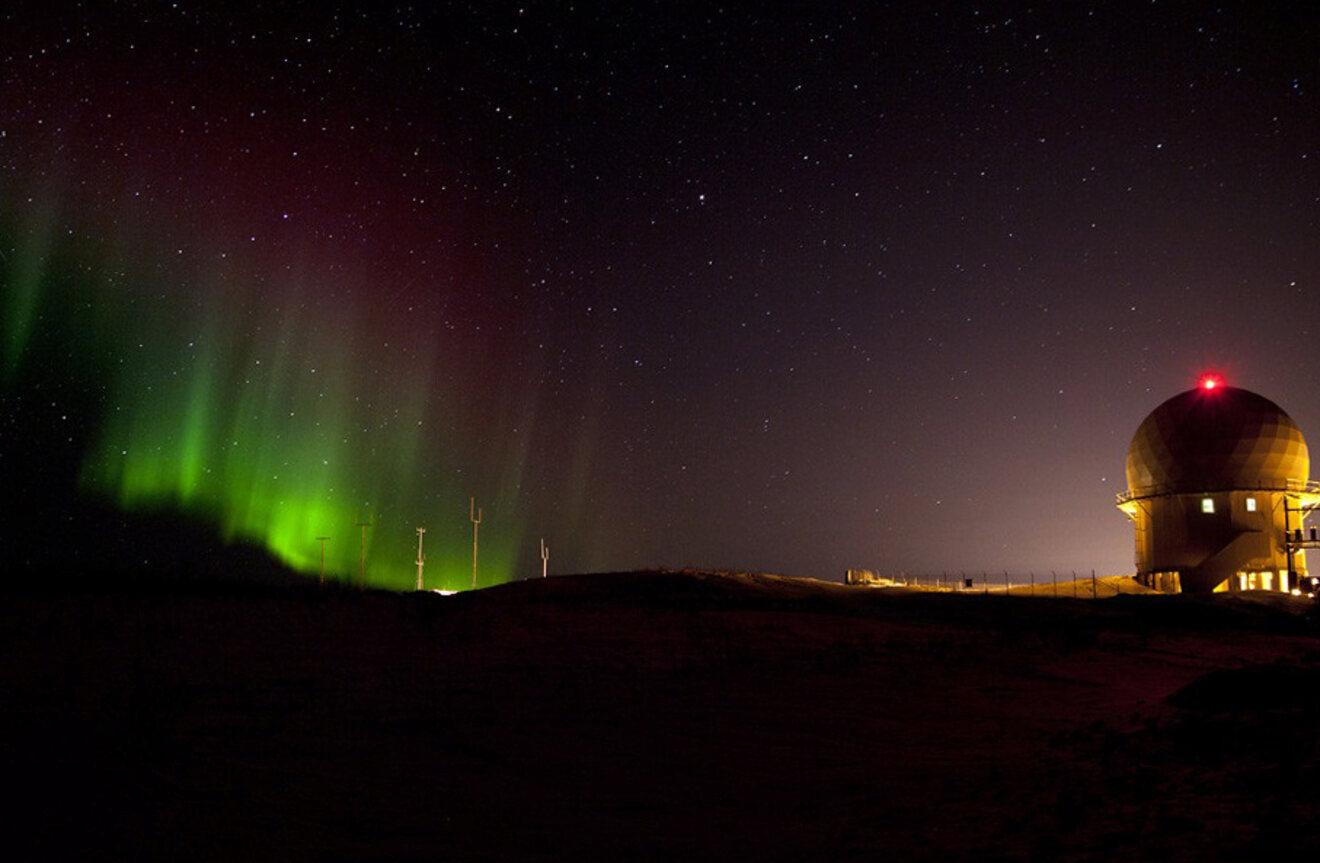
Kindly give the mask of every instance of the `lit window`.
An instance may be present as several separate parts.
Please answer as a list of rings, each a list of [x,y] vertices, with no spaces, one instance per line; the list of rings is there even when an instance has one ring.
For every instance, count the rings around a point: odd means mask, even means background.
[[[1215,509],[1214,506],[1214,502],[1212,498],[1203,498],[1201,505],[1202,513],[1214,513]]]
[[[1254,497],[1246,498],[1246,511],[1251,512],[1257,511],[1257,502]]]

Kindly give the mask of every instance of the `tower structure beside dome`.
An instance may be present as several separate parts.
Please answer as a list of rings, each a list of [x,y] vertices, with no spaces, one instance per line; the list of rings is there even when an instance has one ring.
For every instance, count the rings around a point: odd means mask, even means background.
[[[1126,465],[1127,491],[1118,496],[1118,507],[1134,522],[1137,576],[1147,586],[1165,591],[1202,593],[1245,590],[1291,591],[1306,577],[1305,548],[1318,546],[1303,524],[1305,517],[1320,501],[1320,485],[1309,480],[1309,450],[1300,430],[1287,413],[1268,399],[1247,390],[1228,386],[1216,377],[1207,377],[1194,389],[1176,395],[1158,406],[1139,426],[1128,449]]]

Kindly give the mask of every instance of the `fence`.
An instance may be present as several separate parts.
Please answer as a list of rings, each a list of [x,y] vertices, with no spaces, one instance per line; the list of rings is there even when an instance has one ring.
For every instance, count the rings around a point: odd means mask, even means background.
[[[1131,575],[1097,576],[1094,571],[1084,573],[1051,571],[1019,573],[981,571],[970,573],[964,571],[923,574],[900,573],[883,576],[864,570],[850,570],[846,583],[882,587],[899,587],[936,592],[1089,599],[1110,597],[1125,594],[1143,594],[1157,592],[1141,584]],[[854,573],[866,573],[866,577],[857,577]]]

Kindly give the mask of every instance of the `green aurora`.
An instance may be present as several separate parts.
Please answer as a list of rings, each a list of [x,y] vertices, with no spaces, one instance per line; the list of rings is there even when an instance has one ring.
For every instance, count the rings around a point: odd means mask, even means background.
[[[13,386],[31,367],[57,359],[67,373],[77,372],[97,393],[99,422],[84,430],[78,491],[133,512],[177,511],[205,520],[227,540],[257,543],[299,572],[317,574],[324,535],[326,576],[356,582],[360,556],[359,518],[373,522],[366,534],[366,581],[376,587],[411,589],[416,582],[416,527],[426,527],[426,587],[463,590],[472,584],[470,494],[483,509],[478,586],[511,579],[525,532],[517,514],[518,452],[496,452],[492,458],[515,466],[488,478],[463,463],[482,454],[482,441],[458,441],[471,426],[454,379],[440,380],[434,369],[451,359],[431,334],[397,326],[397,315],[365,313],[343,284],[317,284],[316,276],[278,267],[279,279],[223,253],[192,269],[160,262],[171,257],[161,243],[115,234],[115,246],[84,241],[77,221],[50,204],[5,231],[3,356],[5,387]]]

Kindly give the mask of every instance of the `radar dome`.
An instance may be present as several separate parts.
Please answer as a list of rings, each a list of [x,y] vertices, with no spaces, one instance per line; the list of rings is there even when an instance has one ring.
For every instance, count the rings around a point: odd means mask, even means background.
[[[1247,390],[1222,385],[1202,386],[1170,398],[1150,413],[1138,428],[1129,447],[1126,464],[1126,476],[1130,494],[1135,497],[1156,494],[1193,493],[1222,490],[1283,489],[1307,482],[1309,475],[1309,456],[1306,442],[1294,421],[1272,401]]]

